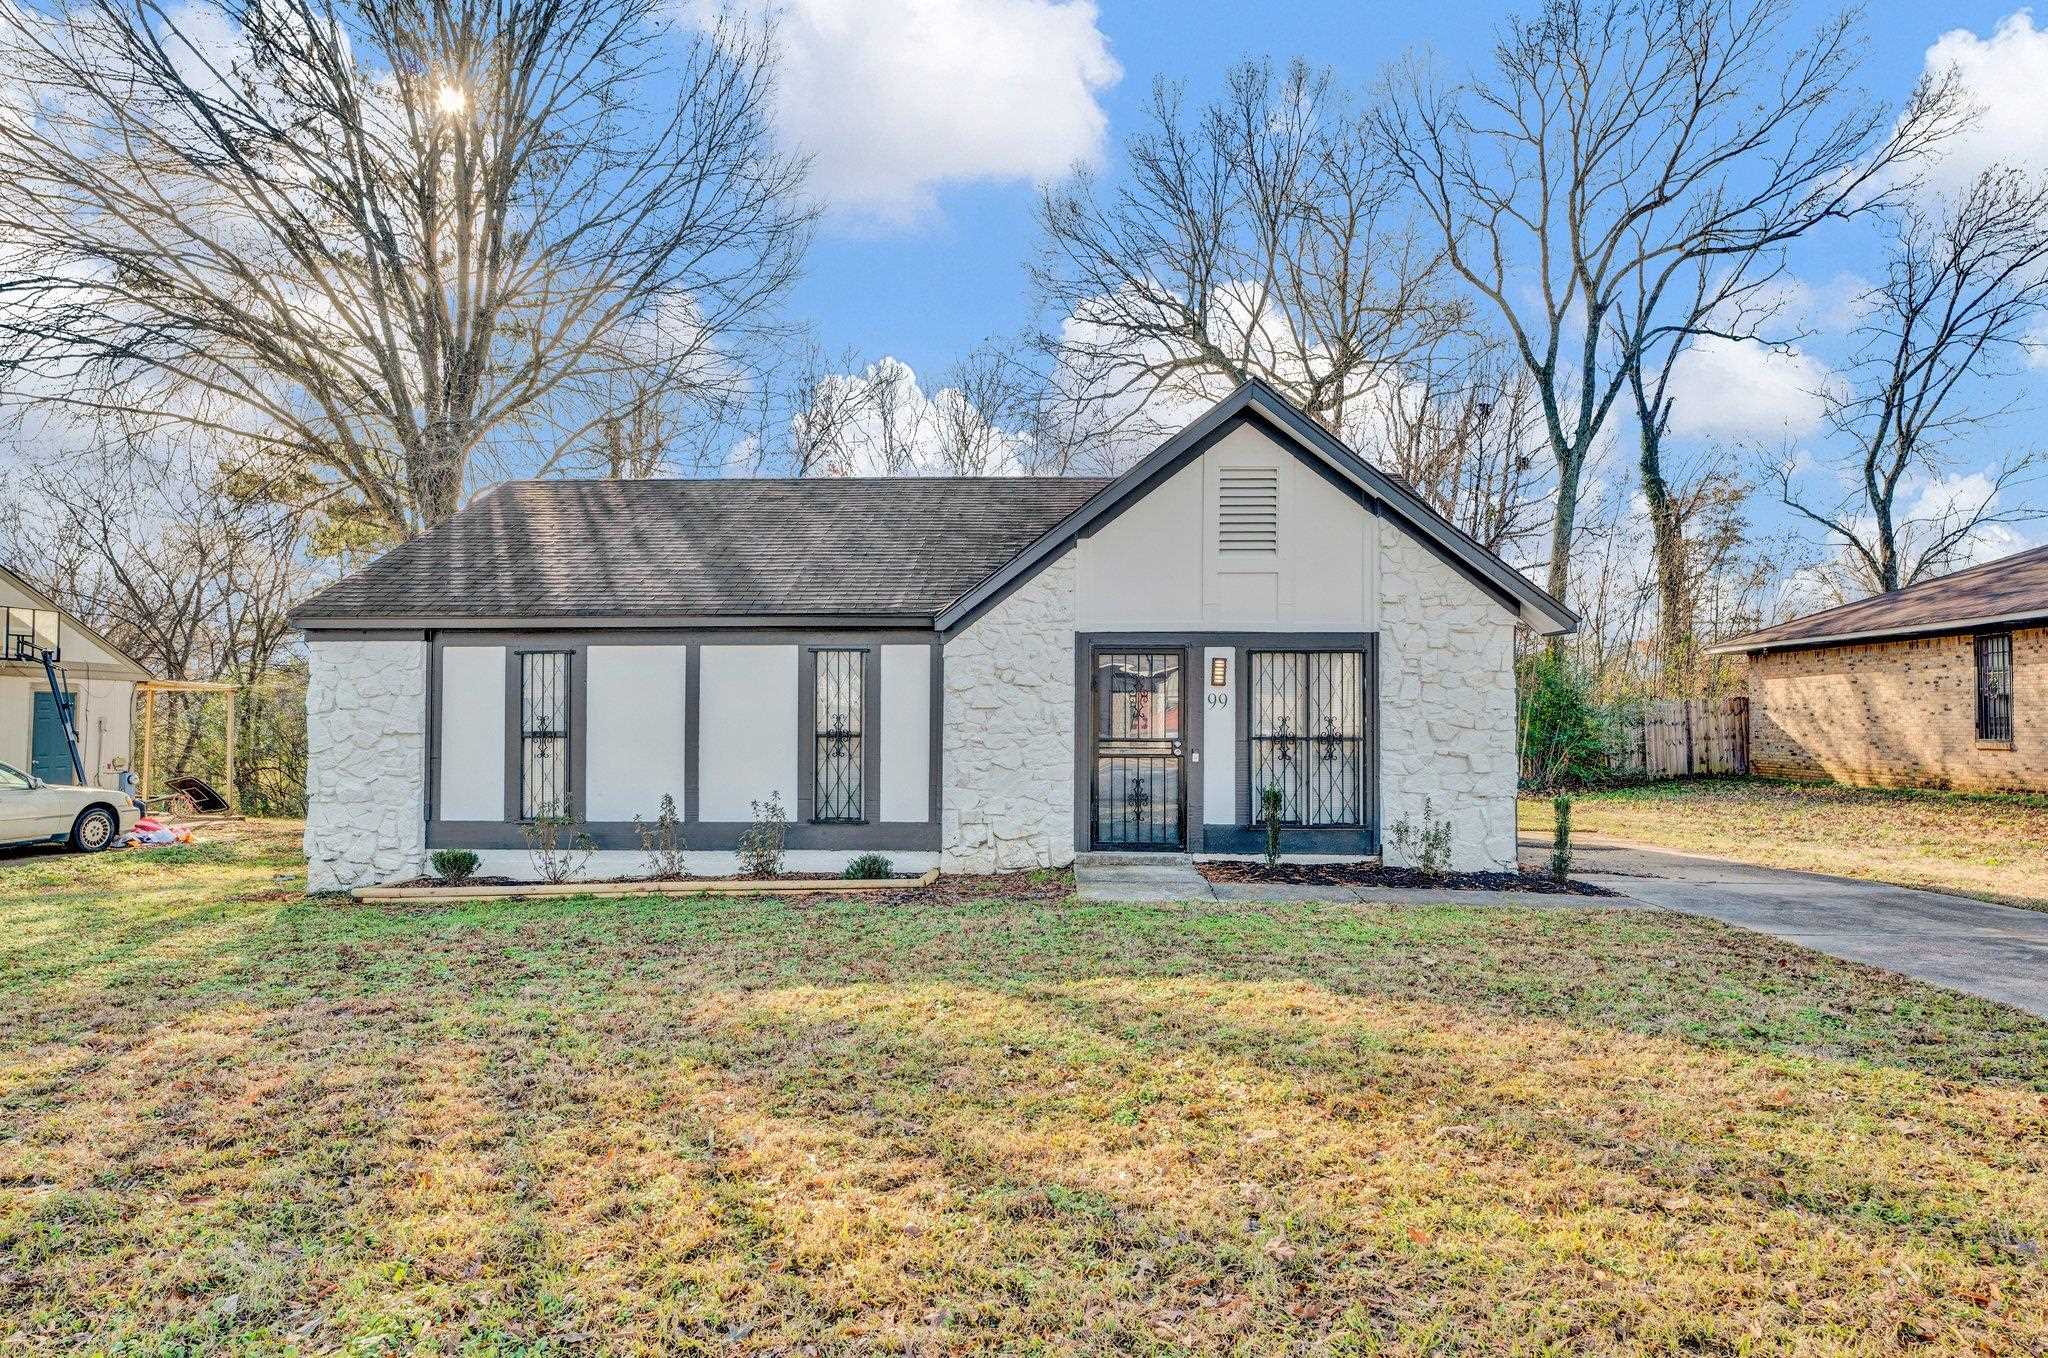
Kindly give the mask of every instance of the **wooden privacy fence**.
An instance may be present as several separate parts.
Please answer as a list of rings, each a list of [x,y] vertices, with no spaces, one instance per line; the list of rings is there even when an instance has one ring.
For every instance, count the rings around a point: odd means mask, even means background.
[[[1712,774],[1743,775],[1749,772],[1749,700],[1741,695],[1716,699],[1653,699],[1644,705],[1639,722],[1623,730],[1615,761],[1617,773],[1654,779]]]

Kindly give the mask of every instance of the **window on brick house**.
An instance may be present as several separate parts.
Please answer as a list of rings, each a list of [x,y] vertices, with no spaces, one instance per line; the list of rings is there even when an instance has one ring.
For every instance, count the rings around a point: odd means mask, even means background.
[[[1976,732],[1978,740],[1990,743],[2010,744],[2014,738],[2012,644],[2010,632],[1976,636],[1975,641],[1976,676],[1977,683]]]

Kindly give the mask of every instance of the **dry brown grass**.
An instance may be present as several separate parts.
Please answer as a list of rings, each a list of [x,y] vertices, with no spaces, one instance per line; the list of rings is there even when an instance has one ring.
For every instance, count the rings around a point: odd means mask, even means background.
[[[1658,783],[1587,794],[1574,800],[1574,830],[1752,863],[1936,889],[2037,909],[2048,909],[2048,797],[1855,788],[1759,779],[1702,779]],[[1553,825],[1549,799],[1529,798],[1520,806],[1520,829],[1547,837]]]
[[[1087,905],[1041,901],[578,901],[392,910],[289,898],[290,845],[279,832],[222,856],[51,862],[0,872],[0,1351],[900,1354],[2043,1352],[2048,1334],[2048,1026],[2003,1009],[1690,918],[1613,911]]]

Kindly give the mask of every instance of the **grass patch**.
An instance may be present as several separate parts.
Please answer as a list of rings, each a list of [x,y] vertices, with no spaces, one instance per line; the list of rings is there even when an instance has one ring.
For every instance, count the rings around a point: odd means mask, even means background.
[[[1762,865],[1812,871],[1946,891],[2034,909],[2048,909],[2048,796],[1957,793],[1914,789],[1869,789],[1752,778],[1714,778],[1660,782],[1588,793],[1574,798],[1574,829]],[[1519,805],[1520,829],[1548,837],[1553,813],[1548,799],[1524,798]]]
[[[2011,1011],[1697,919],[1625,911],[1087,904],[1058,900],[579,899],[386,908],[296,898],[291,828],[261,829],[224,861],[68,858],[0,871],[0,1343],[27,1351],[577,1353],[1886,1353],[1924,1341],[1943,1351],[2037,1353],[2048,1337],[2048,1026]]]

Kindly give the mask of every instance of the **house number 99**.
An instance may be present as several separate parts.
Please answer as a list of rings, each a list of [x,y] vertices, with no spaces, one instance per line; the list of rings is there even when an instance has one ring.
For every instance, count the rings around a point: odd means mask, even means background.
[[[1226,708],[1230,705],[1231,695],[1228,690],[1210,691],[1206,696],[1207,705],[1212,708]]]

